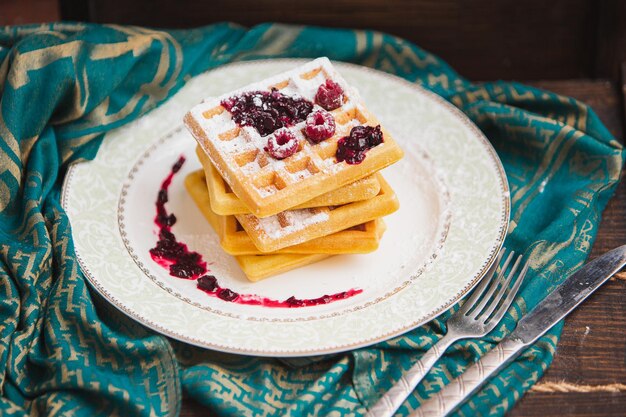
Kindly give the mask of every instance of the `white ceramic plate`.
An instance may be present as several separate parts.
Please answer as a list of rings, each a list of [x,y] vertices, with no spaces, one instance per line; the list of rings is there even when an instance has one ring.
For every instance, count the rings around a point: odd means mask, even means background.
[[[384,219],[388,227],[377,252],[365,255],[341,255],[255,283],[248,282],[234,260],[220,249],[218,240],[182,186],[185,174],[200,167],[194,156],[195,141],[180,124],[185,111],[205,97],[216,95],[301,64],[299,60],[270,60],[227,65],[194,78],[166,104],[137,121],[107,134],[95,160],[70,167],[64,187],[63,205],[70,217],[79,264],[93,287],[121,311],[154,330],[183,341],[216,350],[266,356],[304,356],[336,352],[375,343],[407,331],[430,320],[458,301],[485,273],[503,243],[509,220],[509,196],[507,180],[497,155],[482,133],[459,111],[439,97],[397,77],[361,67],[337,63],[338,70],[359,89],[365,101],[405,150],[405,159],[382,172],[399,197],[401,209]],[[273,308],[230,303],[196,289],[195,281],[176,279],[151,259],[148,250],[156,244],[155,201],[161,183],[181,154],[188,159],[170,187],[168,209],[179,218],[173,229],[177,237],[203,256],[222,285],[238,292],[284,301],[287,297],[311,298],[352,289],[362,289],[357,296],[323,305],[299,308]]]

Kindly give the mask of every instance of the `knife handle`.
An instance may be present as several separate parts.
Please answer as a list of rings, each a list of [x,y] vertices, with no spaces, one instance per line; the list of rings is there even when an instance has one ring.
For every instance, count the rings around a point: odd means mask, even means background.
[[[454,380],[440,391],[430,398],[411,414],[411,417],[437,417],[444,416],[453,411],[459,406],[471,395],[475,392],[492,376],[516,357],[521,351],[525,344],[518,340],[506,339],[486,354],[477,362],[469,368],[460,376]]]
[[[413,365],[409,371],[400,378],[377,402],[367,413],[364,417],[392,417],[411,393],[412,393],[420,382],[428,373],[433,366],[451,344],[459,338],[455,336],[451,336],[449,332],[435,344]]]

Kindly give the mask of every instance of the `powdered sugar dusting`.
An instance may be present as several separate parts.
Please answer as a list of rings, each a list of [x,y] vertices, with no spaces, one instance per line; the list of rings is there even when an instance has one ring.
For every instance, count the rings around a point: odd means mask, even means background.
[[[316,76],[308,80],[303,79],[299,77],[291,78],[288,85],[282,90],[283,94],[300,96],[308,100],[313,102],[320,84],[325,83],[326,78],[321,70]]]
[[[196,119],[200,121],[201,126],[205,131],[212,132],[217,132],[222,133],[236,128],[237,126],[233,120],[229,112],[225,111],[215,115],[210,118],[206,118],[202,116]]]
[[[207,119],[203,114],[219,107],[222,100],[245,92],[254,90],[267,91],[273,86],[287,79],[289,83],[279,92],[294,97],[300,97],[313,102],[319,86],[329,78],[338,83],[345,92],[346,101],[343,106],[342,110],[349,110],[362,103],[357,91],[346,83],[344,79],[332,66],[328,58],[319,58],[295,69],[216,97],[207,99],[192,109],[191,113],[205,131],[216,147],[224,154],[234,156],[243,152],[257,150],[265,153],[268,137],[262,137],[256,129],[250,126],[243,126],[236,137],[225,140],[215,139],[222,135],[237,128],[230,112],[226,111],[214,115]],[[263,167],[257,161],[246,164],[239,169],[247,174],[252,174]],[[299,140],[306,141],[302,132],[306,121],[302,121],[289,128],[297,136]],[[265,163],[272,169],[280,169],[279,161],[269,156]],[[302,78],[300,75],[317,69],[321,69],[317,74],[309,79]],[[346,126],[347,130],[359,124],[358,120],[352,119]],[[259,106],[263,103],[259,97],[254,103]],[[314,105],[313,112],[322,109],[319,105]],[[236,171],[238,166],[233,160],[231,166]],[[330,166],[335,161],[330,161]]]
[[[241,167],[241,170],[245,172],[250,173],[258,172],[261,168],[258,162],[256,159],[246,164]]]
[[[293,172],[286,171],[289,177],[290,178],[295,181],[301,180],[312,175],[312,174],[309,170],[305,168],[305,169],[298,171],[291,173]]]
[[[257,229],[272,239],[277,239],[304,229],[314,224],[321,223],[329,220],[328,212],[324,211],[313,211],[309,209],[300,209],[298,210],[291,210],[281,213],[289,224],[285,226],[281,225],[278,215],[258,219]]]

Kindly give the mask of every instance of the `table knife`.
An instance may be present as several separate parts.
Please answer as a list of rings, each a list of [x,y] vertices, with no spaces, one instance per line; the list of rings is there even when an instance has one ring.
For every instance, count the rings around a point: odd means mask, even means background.
[[[462,375],[450,383],[441,391],[433,396],[412,413],[411,417],[425,417],[444,416],[450,413],[460,406],[466,399],[479,390],[485,382],[517,357],[523,350],[531,345],[544,334],[572,311],[592,293],[617,272],[626,265],[626,245],[623,245],[595,259],[584,266],[561,283],[528,314],[519,321],[516,329],[495,348],[488,353]]]

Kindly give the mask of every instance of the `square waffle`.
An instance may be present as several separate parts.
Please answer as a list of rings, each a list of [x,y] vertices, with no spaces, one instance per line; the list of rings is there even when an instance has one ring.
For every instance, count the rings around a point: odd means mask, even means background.
[[[338,162],[336,155],[339,139],[348,135],[354,126],[376,126],[381,124],[366,108],[357,91],[349,86],[340,74],[335,71],[327,58],[319,58],[295,69],[247,86],[216,98],[208,99],[193,108],[185,115],[184,122],[218,171],[234,192],[257,218],[274,215],[369,175],[399,160],[404,154],[387,130],[381,127],[384,141],[368,150],[364,160],[358,164],[349,164],[344,161]],[[262,136],[254,126],[238,126],[228,109],[221,105],[222,101],[247,92],[277,90],[286,96],[302,98],[314,102],[317,88],[330,79],[343,89],[343,101],[339,108],[331,111],[336,125],[335,135],[319,143],[314,143],[305,138],[303,132],[305,122],[300,122],[288,128],[299,140],[299,150],[294,154],[282,160],[275,159],[265,151],[270,135]],[[314,110],[322,108],[315,105]]]
[[[250,209],[236,196],[212,164],[200,146],[196,147],[196,153],[204,169],[206,177],[206,182],[210,198],[211,209],[218,215],[229,215],[250,213]],[[294,208],[306,208],[342,205],[350,202],[368,199],[377,195],[380,189],[380,184],[375,176],[369,176],[314,198]]]
[[[236,256],[234,257],[249,280],[255,282],[271,276],[320,261],[334,255],[326,254],[268,254],[264,255],[246,255]]]
[[[185,180],[185,187],[207,220],[219,236],[222,248],[231,255],[253,255],[262,254],[254,244],[252,240],[240,225],[234,215],[224,216],[216,214],[211,208],[210,197],[205,184],[205,177],[202,169],[189,174]],[[293,246],[287,247],[272,253],[325,254],[351,254],[372,252],[378,248],[380,239],[385,230],[383,219],[375,219],[363,224]]]
[[[249,214],[234,215],[252,240],[257,248],[263,252],[271,252],[340,231],[392,213],[400,207],[395,193],[382,177],[377,175],[382,188],[377,196],[368,200],[355,202],[335,207],[327,207],[291,210],[285,211],[273,216],[262,218]]]

